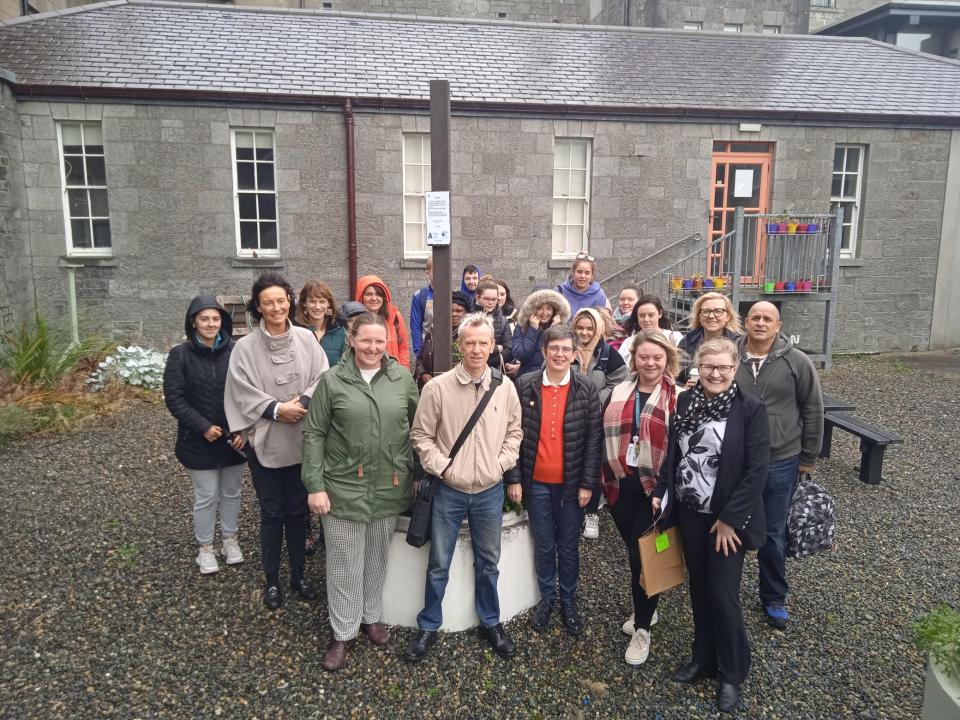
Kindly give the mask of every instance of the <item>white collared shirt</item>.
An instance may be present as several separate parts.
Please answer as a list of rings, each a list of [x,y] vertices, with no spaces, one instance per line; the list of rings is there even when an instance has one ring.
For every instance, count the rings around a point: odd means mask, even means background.
[[[542,377],[542,386],[552,386],[561,387],[568,384],[570,381],[571,373],[569,369],[568,369],[561,381],[555,384],[551,383],[545,370]]]

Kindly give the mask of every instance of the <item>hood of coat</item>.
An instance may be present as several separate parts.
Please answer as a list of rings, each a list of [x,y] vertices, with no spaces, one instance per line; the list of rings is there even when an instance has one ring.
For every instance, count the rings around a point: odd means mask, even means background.
[[[213,295],[200,295],[193,298],[188,307],[185,318],[185,335],[188,340],[192,340],[195,330],[192,323],[195,316],[203,310],[212,308],[218,310],[221,316],[221,327],[220,331],[221,343],[225,344],[230,341],[232,334],[233,326],[231,317]]]
[[[366,289],[371,286],[378,286],[383,292],[386,298],[385,302],[388,307],[393,305],[391,292],[383,280],[378,275],[366,275],[358,279],[356,289],[355,300],[362,303],[362,296]]]
[[[793,342],[781,332],[775,340],[771,349],[767,356],[767,360],[770,361],[777,359],[793,348]],[[737,342],[741,362],[747,362],[747,347],[748,335],[744,333]]]
[[[602,287],[598,282],[594,281],[583,291],[578,290],[574,287],[571,279],[567,278],[561,286],[560,286],[564,295],[569,295],[582,301],[581,304],[585,304],[585,302],[595,298],[602,294]]]
[[[571,310],[569,302],[559,293],[553,290],[545,289],[535,291],[526,298],[516,316],[518,324],[523,327],[527,327],[529,319],[540,305],[549,304],[553,306],[555,314],[560,316],[561,322],[565,323],[570,319]]]
[[[475,295],[475,291],[471,290],[465,285],[464,278],[466,273],[464,271],[461,276],[461,280],[460,291],[466,295],[473,300]],[[477,271],[478,277],[483,277],[483,272],[481,268],[477,265],[475,265]]]

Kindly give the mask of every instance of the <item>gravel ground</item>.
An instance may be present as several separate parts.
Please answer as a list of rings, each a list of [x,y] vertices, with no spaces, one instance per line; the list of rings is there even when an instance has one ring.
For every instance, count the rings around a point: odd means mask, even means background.
[[[0,717],[5,718],[645,718],[715,718],[713,683],[677,686],[667,676],[686,657],[693,632],[685,588],[669,592],[662,601],[649,661],[636,671],[621,660],[627,639],[618,628],[630,606],[625,554],[610,517],[602,518],[600,540],[582,542],[581,606],[587,621],[585,635],[575,641],[556,628],[538,636],[521,616],[508,625],[521,649],[510,662],[491,656],[473,632],[444,636],[426,662],[412,668],[398,657],[411,632],[400,628],[386,651],[360,641],[347,670],[329,676],[318,665],[329,634],[323,602],[311,607],[291,599],[273,615],[261,607],[256,501],[249,483],[243,492],[242,543],[248,563],[204,578],[197,575],[190,515],[193,491],[172,453],[173,422],[161,405],[141,405],[90,430],[14,443],[0,450],[0,480],[6,505],[0,540],[11,561],[1,567]],[[960,509],[956,470],[946,439],[960,435],[960,375],[913,369],[904,359],[842,358],[824,378],[825,389],[858,405],[858,414],[903,435],[905,443],[889,451],[881,487],[860,484],[855,469],[859,459],[855,439],[838,432],[831,460],[823,462],[819,474],[838,502],[838,548],[829,554],[790,564],[792,623],[784,634],[768,629],[756,601],[756,563],[748,558],[743,596],[754,661],[738,718],[917,718],[923,693],[924,660],[911,643],[909,625],[916,616],[943,601],[960,603]],[[310,576],[322,580],[323,557],[309,559]]]

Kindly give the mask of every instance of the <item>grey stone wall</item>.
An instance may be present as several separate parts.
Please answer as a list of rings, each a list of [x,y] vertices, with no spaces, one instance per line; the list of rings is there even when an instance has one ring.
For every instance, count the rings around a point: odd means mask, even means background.
[[[700,22],[704,31],[722,31],[725,24],[741,24],[743,32],[761,32],[763,25],[780,26],[783,33],[807,33],[809,0],[732,0],[722,3],[697,2],[670,0],[651,0],[652,7],[646,22],[653,27],[681,29],[685,22]]]
[[[25,194],[20,133],[20,121],[17,109],[17,103],[6,83],[0,78],[0,329],[11,329],[30,307],[32,294],[28,237],[26,225]]]
[[[855,143],[868,145],[860,255],[842,268],[835,349],[872,350],[928,346],[950,135],[947,131],[765,126],[760,134],[741,135],[733,124],[587,121],[456,116],[451,127],[455,287],[459,282],[459,268],[471,261],[507,282],[519,301],[539,282],[558,282],[566,273],[565,265],[550,262],[554,138],[590,137],[593,149],[590,250],[598,259],[598,275],[606,276],[693,232],[704,232],[710,194],[712,142],[716,140],[761,140],[775,143],[772,211],[827,212],[834,144]],[[348,297],[344,127],[340,112],[326,112],[119,104],[73,104],[24,101],[19,105],[23,134],[24,170],[37,291],[45,302],[64,312],[67,271],[55,124],[56,119],[100,119],[103,124],[114,241],[113,254],[76,270],[83,317],[160,346],[173,342],[181,331],[183,307],[198,292],[245,294],[263,267],[277,266],[298,288],[310,276],[330,281],[340,302]],[[406,316],[413,292],[423,284],[422,263],[402,258],[402,133],[430,131],[426,115],[361,113],[356,116],[356,171],[359,272],[382,274]],[[267,127],[276,131],[281,260],[255,261],[236,258],[230,143],[230,127]],[[818,307],[789,303],[784,310],[785,330],[800,335],[804,346],[816,346],[822,314]],[[659,261],[634,276],[659,270]]]
[[[359,12],[487,19],[503,19],[515,21],[585,23],[590,19],[589,0],[304,0],[303,6],[294,0],[237,0],[232,4],[262,6],[301,7],[349,12]]]

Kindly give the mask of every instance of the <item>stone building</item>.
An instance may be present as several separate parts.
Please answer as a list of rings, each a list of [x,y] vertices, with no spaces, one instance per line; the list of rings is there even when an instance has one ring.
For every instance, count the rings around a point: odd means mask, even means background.
[[[163,347],[181,333],[184,303],[199,291],[242,295],[264,268],[278,268],[296,284],[316,275],[331,282],[339,300],[348,296],[348,230],[356,227],[358,272],[383,274],[405,309],[423,278],[423,192],[430,178],[428,80],[437,76],[451,80],[454,263],[477,262],[523,296],[539,281],[560,279],[574,254],[585,249],[597,257],[601,275],[611,273],[690,233],[706,233],[718,171],[751,158],[761,210],[824,212],[835,202],[850,210],[841,269],[836,349],[864,351],[960,344],[957,325],[960,261],[960,65],[862,39],[749,35],[439,20],[118,0],[60,14],[23,19],[0,27],[1,102],[0,145],[0,317],[6,327],[36,299],[45,307],[63,314],[74,291],[81,319]],[[811,333],[819,320],[805,307],[784,316],[791,332]],[[347,142],[353,139],[357,214],[347,214]]]

